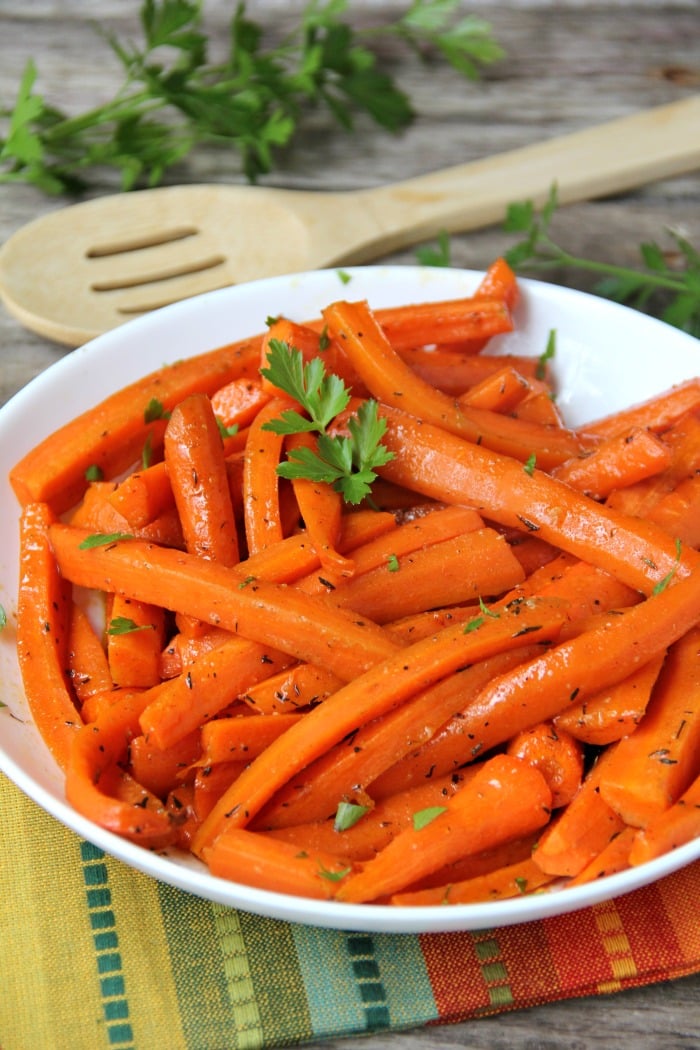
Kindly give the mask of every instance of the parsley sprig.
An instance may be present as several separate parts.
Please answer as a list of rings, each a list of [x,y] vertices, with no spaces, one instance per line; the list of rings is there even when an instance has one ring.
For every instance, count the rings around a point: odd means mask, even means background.
[[[508,208],[504,227],[506,231],[522,235],[521,239],[505,253],[506,260],[516,269],[539,272],[557,268],[599,274],[601,279],[592,290],[597,294],[658,316],[664,321],[700,338],[700,252],[676,231],[669,229],[667,233],[674,249],[669,253],[655,242],[642,243],[639,247],[641,266],[637,269],[619,266],[602,261],[573,255],[555,241],[551,233],[551,224],[558,206],[557,187],[553,186],[542,209],[538,212],[531,201],[512,203]]]
[[[387,423],[378,416],[377,402],[371,399],[361,402],[357,413],[347,417],[347,434],[332,434],[328,432],[329,425],[349,406],[351,394],[341,378],[327,371],[322,360],[317,357],[305,362],[300,351],[285,342],[272,339],[268,345],[267,367],[261,368],[261,375],[298,402],[305,415],[294,409],[284,410],[277,419],[268,420],[262,428],[281,435],[309,432],[317,432],[317,451],[304,447],[290,450],[286,461],[277,467],[280,476],[291,480],[301,478],[330,484],[343,495],[346,502],[356,504],[370,495],[372,482],[376,479],[376,469],[390,461],[394,455],[381,443]]]
[[[85,187],[89,174],[108,167],[120,172],[122,189],[160,184],[166,171],[181,162],[200,144],[224,146],[238,154],[244,175],[252,181],[273,168],[278,153],[291,144],[306,115],[324,106],[343,131],[352,131],[356,115],[363,114],[388,131],[397,132],[409,125],[416,114],[409,98],[387,72],[368,42],[384,36],[399,40],[423,56],[441,56],[461,75],[474,80],[482,68],[503,55],[486,21],[459,17],[460,0],[415,0],[396,21],[357,31],[344,17],[347,0],[309,0],[290,34],[270,47],[264,27],[247,15],[246,3],[237,3],[224,38],[229,40],[228,52],[222,61],[212,62],[202,20],[203,0],[144,0],[139,11],[143,39],[133,43],[98,29],[122,68],[123,82],[110,101],[72,116],[49,104],[37,88],[37,69],[31,58],[26,63],[13,108],[0,108],[0,182],[28,182],[49,193],[75,192]]]

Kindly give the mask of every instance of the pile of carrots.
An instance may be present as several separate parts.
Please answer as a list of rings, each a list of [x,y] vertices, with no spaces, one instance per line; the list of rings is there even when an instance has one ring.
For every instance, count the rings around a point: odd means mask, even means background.
[[[162,368],[111,396],[40,443],[10,473],[22,509],[17,644],[24,686],[35,724],[63,771],[68,802],[92,822],[151,850],[176,847],[191,851],[218,877],[309,898],[406,906],[484,901],[583,883],[652,859],[700,835],[700,382],[689,380],[648,401],[575,430],[563,425],[545,358],[485,353],[492,336],[512,330],[520,291],[511,269],[499,258],[470,298],[372,311],[366,302],[338,301],[304,324],[279,316],[249,339]],[[352,391],[351,413],[367,398],[377,400],[389,457],[363,503],[348,504],[329,482],[280,478],[277,468],[293,447],[314,437],[284,438],[263,425],[295,405],[262,374],[272,338],[324,362]],[[90,613],[98,602],[105,625]]]

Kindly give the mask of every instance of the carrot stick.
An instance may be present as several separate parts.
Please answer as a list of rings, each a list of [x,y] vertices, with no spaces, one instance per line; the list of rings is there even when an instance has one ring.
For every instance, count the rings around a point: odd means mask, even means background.
[[[402,830],[412,825],[414,813],[431,807],[444,805],[446,799],[459,789],[465,779],[475,774],[476,766],[445,777],[436,778],[382,800],[374,805],[358,791],[353,797],[359,800],[349,805],[358,805],[364,812],[358,821],[347,826],[337,824],[335,812],[329,819],[269,829],[262,831],[256,826],[259,833],[279,840],[294,843],[300,848],[331,853],[348,861],[368,860],[379,852]]]
[[[457,710],[466,705],[495,674],[522,661],[524,652],[531,654],[535,645],[503,651],[465,668],[421,692],[379,718],[373,720],[351,733],[284,785],[257,816],[256,827],[274,828],[324,819],[334,811],[340,801],[349,800],[360,790],[374,795],[373,784],[382,774],[431,737]],[[463,763],[458,760],[449,772]],[[464,746],[462,760],[467,758]]]
[[[694,474],[678,484],[676,488],[658,500],[648,513],[649,519],[663,528],[671,535],[678,538],[682,543],[697,549],[700,545],[700,475]]]
[[[186,553],[131,540],[118,539],[101,546],[81,546],[91,537],[87,531],[56,523],[51,529],[51,542],[63,575],[76,583],[99,590],[116,592],[194,616],[246,638],[329,668],[348,680],[395,651],[395,646],[380,628],[345,611],[332,608],[325,600],[259,579],[247,579],[245,568],[221,566]]]
[[[141,528],[149,524],[174,505],[172,489],[165,462],[161,460],[145,469],[133,472],[116,485],[106,498],[132,528]]]
[[[566,730],[583,743],[599,746],[605,746],[633,732],[643,717],[649,702],[652,690],[657,679],[666,655],[664,650],[624,679],[590,696],[586,700],[570,706],[553,719],[557,728]]]
[[[380,316],[380,322],[390,343],[395,349],[436,344],[458,344],[473,343],[473,352],[478,351],[490,337],[512,331],[513,323],[510,309],[501,296],[491,298],[483,297],[480,292],[478,297],[473,297],[435,302],[415,303],[405,306],[382,308]],[[340,339],[336,329],[329,324],[330,332]]]
[[[700,666],[697,659],[700,646],[700,627],[690,628],[669,650],[645,714],[637,728],[617,745],[614,759],[607,766],[600,783],[601,795],[620,815],[627,824],[643,826],[670,806],[680,797],[700,770],[698,751],[700,744]]]
[[[698,562],[693,552],[686,549],[680,564],[675,542],[667,533],[651,523],[631,518],[593,501],[539,470],[527,471],[516,460],[476,445],[395,409],[382,406],[380,414],[388,422],[383,442],[395,457],[378,471],[392,482],[410,487],[430,498],[473,506],[487,518],[531,534],[608,571],[634,588],[648,592],[670,573],[684,577]]]
[[[170,748],[162,749],[155,746],[143,735],[137,736],[130,741],[128,753],[129,769],[136,781],[154,795],[165,800],[170,792],[179,785],[189,769],[201,756],[200,732],[196,729]]]
[[[216,419],[228,430],[247,427],[270,398],[270,394],[264,389],[261,376],[241,376],[218,388],[211,396],[211,405]]]
[[[279,496],[279,478],[276,472],[281,457],[283,438],[274,432],[262,429],[265,422],[278,417],[291,403],[288,399],[272,398],[259,412],[249,428],[244,465],[243,488],[243,499],[246,540],[249,554],[254,554],[273,543],[280,541],[284,536]]]
[[[239,562],[238,536],[229,487],[222,441],[210,399],[205,394],[192,394],[174,407],[166,428],[164,442],[165,461],[182,526],[186,549],[191,553],[230,566]]]
[[[202,762],[206,765],[235,760],[249,761],[257,756],[273,741],[301,719],[303,715],[294,713],[255,716],[251,714],[217,719],[202,726],[201,737]]]
[[[187,848],[191,850],[191,840],[202,822],[208,815],[221,797],[231,784],[242,771],[246,763],[239,760],[234,760],[196,768],[193,784],[194,789],[193,808],[197,823],[190,827],[191,837]]]
[[[322,701],[342,686],[343,681],[330,671],[308,663],[299,663],[267,678],[246,690],[242,698],[257,714],[266,715],[294,712],[296,709],[314,705]]]
[[[552,475],[596,499],[602,500],[614,490],[659,474],[670,465],[672,458],[670,449],[648,429],[637,427],[607,439],[588,455],[565,462],[553,470]]]
[[[632,865],[638,865],[682,846],[700,836],[700,774],[685,791],[667,810],[651,819],[645,827],[636,831],[630,852],[629,860]]]
[[[313,481],[306,478],[296,478],[291,483],[307,536],[318,555],[322,571],[350,577],[355,569],[353,561],[338,551],[342,525],[343,496],[328,483]],[[286,447],[290,453],[303,448],[317,452],[317,441],[315,436],[309,433],[300,433],[287,436]]]
[[[116,532],[127,533],[139,538],[168,546],[181,548],[184,544],[181,524],[173,501],[169,507],[164,508],[158,516],[143,526],[133,526],[127,520],[115,507],[111,498],[116,489],[113,482],[92,482],[84,494],[82,502],[71,514],[69,519],[71,524],[88,529],[93,532],[111,533]]]
[[[607,845],[573,878],[568,882],[568,886],[576,886],[588,883],[630,868],[630,852],[638,830],[632,827],[625,827],[609,841]]]
[[[332,899],[340,882],[350,870],[347,865],[332,855],[313,853],[293,845],[264,837],[243,829],[233,829],[204,851],[204,859],[213,875],[278,893],[314,899]]]
[[[514,456],[525,462],[536,451],[540,465],[547,468],[581,453],[582,444],[578,437],[563,428],[545,428],[500,414],[458,405],[454,400],[427,384],[411,371],[394,349],[366,303],[338,302],[322,311],[330,330],[341,341],[345,351],[373,396],[384,404],[398,408],[464,439]]]
[[[107,631],[107,656],[113,685],[132,688],[147,688],[160,682],[161,653],[165,639],[165,614],[162,608],[151,603],[114,595]]]
[[[375,900],[398,892],[417,880],[451,861],[524,834],[546,824],[550,816],[551,795],[543,777],[536,769],[511,756],[497,755],[483,763],[478,772],[466,782],[458,792],[445,801],[444,811],[418,830],[413,827],[402,831],[374,858],[365,863],[338,886],[336,898],[349,903]]]
[[[486,379],[495,372],[504,367],[511,367],[529,381],[534,379],[538,369],[538,358],[512,354],[493,356],[478,353],[463,355],[456,353],[449,348],[409,348],[398,350],[399,355],[406,366],[424,382],[447,395],[457,396]]]
[[[408,615],[425,611],[435,606],[445,606],[500,594],[521,582],[525,575],[521,565],[502,536],[493,529],[485,528],[433,544],[402,557],[394,556],[383,566],[355,576],[333,591],[332,600],[338,606],[358,612],[381,624],[397,619],[402,613]]]
[[[68,650],[66,656],[66,668],[72,689],[81,705],[90,697],[98,693],[112,689],[113,685],[106,653],[102,642],[86,613],[81,606],[73,602],[71,607],[68,640]]]
[[[330,338],[326,328],[320,320],[315,320],[305,324],[300,324],[284,317],[278,317],[270,326],[262,341],[261,352],[261,367],[267,368],[269,364],[268,357],[270,342],[274,340],[284,343],[300,352],[305,363],[316,357],[322,357],[327,371],[339,376],[349,388],[359,395],[367,393],[359,382],[358,377],[343,351],[337,340]],[[281,391],[264,375],[261,380],[263,389],[275,396],[280,396]]]
[[[542,722],[516,734],[509,742],[506,749],[506,753],[520,758],[534,766],[542,773],[552,793],[552,809],[558,809],[570,803],[581,786],[584,768],[583,746],[565,730],[557,728],[552,722]]]
[[[276,791],[294,775],[358,727],[392,709],[400,703],[466,664],[488,657],[512,645],[514,640],[561,621],[561,605],[533,602],[523,606],[515,602],[496,618],[489,618],[477,629],[465,632],[462,625],[444,630],[436,636],[401,650],[358,676],[306,715],[302,723],[290,729],[251,764],[201,827],[195,841],[197,851],[210,842],[227,826],[242,826],[255,816]]]
[[[624,821],[605,801],[600,793],[601,778],[617,745],[612,745],[610,749],[602,753],[593,767],[586,776],[579,792],[569,805],[559,812],[550,825],[545,829],[533,854],[536,863],[546,874],[575,877],[592,861],[601,854],[608,845],[625,827]]]
[[[553,877],[544,873],[531,857],[483,875],[422,890],[408,890],[390,895],[390,904],[398,906],[449,905],[482,902],[507,899],[530,893],[552,881]]]
[[[625,410],[619,410],[613,414],[587,424],[585,428],[587,434],[608,438],[623,433],[633,427],[645,427],[656,432],[664,431],[688,413],[694,412],[700,405],[700,378],[693,378],[677,385],[664,392]]]
[[[505,366],[477,384],[471,387],[460,396],[458,400],[461,406],[485,409],[498,412],[510,412],[525,398],[529,390],[528,381],[518,372],[510,366]]]
[[[24,690],[32,718],[41,737],[60,767],[66,769],[72,741],[81,722],[66,672],[71,612],[71,589],[59,572],[50,546],[49,530],[56,517],[46,503],[29,503],[23,509],[20,519],[20,563],[17,614],[17,653]]]
[[[148,434],[153,433],[153,450],[158,447],[164,428],[163,419],[148,424],[145,420],[153,401],[166,412],[194,390],[210,393],[238,376],[254,374],[259,358],[259,339],[252,338],[165,366],[116,392],[94,407],[76,417],[37,445],[10,472],[11,484],[21,504],[36,500],[49,502],[58,514],[75,504],[87,487],[86,470],[96,466],[106,478],[117,475],[138,459]]]

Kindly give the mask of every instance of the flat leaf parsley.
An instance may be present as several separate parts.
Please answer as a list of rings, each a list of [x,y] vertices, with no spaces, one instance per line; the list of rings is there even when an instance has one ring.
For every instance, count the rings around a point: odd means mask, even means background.
[[[292,409],[284,410],[279,417],[263,424],[263,429],[282,435],[306,432],[317,432],[317,450],[302,448],[291,450],[286,461],[277,466],[279,476],[292,480],[299,478],[331,484],[348,503],[357,504],[370,495],[372,482],[376,479],[376,468],[383,466],[393,458],[393,454],[381,443],[386,427],[385,421],[379,418],[377,402],[371,399],[361,403],[356,414],[347,418],[347,434],[329,434],[328,427],[349,405],[351,395],[341,378],[327,371],[320,357],[305,362],[300,351],[279,340],[270,340],[268,351],[268,366],[261,369],[261,374],[300,404],[304,414]]]

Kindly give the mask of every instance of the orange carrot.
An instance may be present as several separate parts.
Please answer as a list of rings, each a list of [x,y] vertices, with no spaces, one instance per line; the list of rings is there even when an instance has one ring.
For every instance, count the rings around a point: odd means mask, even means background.
[[[249,428],[244,465],[243,492],[245,529],[248,552],[253,554],[282,539],[284,534],[279,497],[279,478],[276,471],[280,461],[283,443],[283,437],[262,427],[265,423],[279,416],[291,403],[286,399],[272,398],[260,411]]]
[[[515,408],[526,396],[529,389],[527,380],[511,366],[505,366],[477,384],[471,387],[458,398],[459,404],[466,407],[480,408],[498,412],[508,412]]]
[[[345,737],[347,733],[390,710],[409,697],[477,659],[484,659],[513,645],[515,640],[541,629],[543,624],[556,625],[563,616],[559,603],[553,605],[534,601],[523,606],[514,603],[496,618],[488,618],[477,630],[465,631],[462,625],[444,630],[438,635],[401,650],[358,676],[306,715],[300,724],[291,728],[248,767],[199,830],[195,843],[197,851],[210,842],[227,826],[242,826],[255,816],[276,791],[296,773]]]
[[[655,432],[662,432],[677,422],[688,413],[693,412],[700,406],[700,378],[693,378],[677,385],[670,389],[639,404],[587,424],[585,428],[587,434],[608,438],[622,433],[636,426],[646,427]]]
[[[293,712],[297,709],[317,704],[341,687],[343,683],[336,675],[327,670],[308,663],[298,663],[280,672],[247,689],[241,698],[256,712],[263,715],[268,715]]]
[[[128,753],[129,769],[136,781],[154,795],[165,800],[170,792],[177,787],[186,775],[188,770],[199,758],[201,754],[200,734],[196,729],[170,748],[162,749],[155,746],[143,735],[137,736],[130,741]]]
[[[592,859],[575,877],[569,880],[568,886],[577,886],[597,880],[627,869],[630,865],[630,852],[638,830],[632,827],[625,827],[612,838],[596,857]]]
[[[570,706],[553,719],[557,728],[567,730],[577,739],[591,745],[604,746],[622,738],[632,732],[640,722],[647,708],[653,687],[657,679],[666,655],[664,650],[620,682],[593,694],[583,701]]]
[[[529,533],[604,569],[635,588],[648,592],[671,572],[682,578],[699,562],[693,552],[686,550],[680,563],[674,540],[665,531],[650,523],[628,517],[593,501],[539,470],[527,471],[517,461],[460,438],[398,410],[382,406],[380,414],[388,422],[383,444],[395,455],[393,459],[379,470],[382,476],[434,499],[473,506],[487,518],[509,527]]]
[[[682,846],[700,836],[700,776],[699,774],[681,796],[667,810],[651,819],[645,827],[636,831],[629,858],[631,864],[638,865]]]
[[[351,576],[354,570],[353,561],[338,550],[342,527],[343,499],[341,493],[325,482],[312,481],[306,478],[296,478],[291,483],[307,536],[319,558],[322,570],[344,576]],[[290,454],[303,448],[317,452],[317,439],[310,432],[288,435],[285,445]]]
[[[71,606],[66,667],[72,689],[78,701],[82,704],[90,697],[98,693],[112,689],[113,685],[106,653],[103,643],[85,610],[73,601]]]
[[[422,877],[453,860],[526,833],[546,824],[550,815],[551,795],[543,777],[536,769],[511,756],[497,755],[483,763],[476,775],[472,777],[450,798],[445,801],[444,808],[425,825],[406,829],[400,833],[374,858],[365,863],[338,886],[335,898],[348,902],[372,901],[398,892]]]
[[[508,754],[518,757],[531,764],[542,773],[552,793],[552,809],[559,809],[573,800],[581,785],[584,767],[584,757],[582,745],[565,730],[559,729],[550,722],[542,722],[516,734],[508,744],[506,750]]]
[[[292,713],[265,715],[257,715],[250,714],[217,719],[202,726],[201,736],[202,761],[205,765],[234,760],[249,761],[258,756],[269,744],[302,718],[301,714]]]
[[[17,651],[22,682],[32,718],[41,737],[60,767],[66,769],[72,741],[81,721],[66,673],[71,611],[71,589],[58,570],[50,547],[49,530],[56,517],[46,503],[29,503],[23,509],[20,520],[20,564],[17,615]]]
[[[160,680],[161,653],[165,638],[165,614],[162,608],[151,603],[114,595],[107,630],[107,655],[113,683],[118,686],[133,688],[146,688],[157,684]]]
[[[568,461],[555,468],[553,472],[554,476],[596,499],[603,499],[613,490],[659,474],[670,465],[672,458],[670,448],[646,428],[637,427],[605,440],[587,456]]]
[[[326,308],[323,313],[331,332],[341,340],[346,353],[374,397],[384,404],[398,408],[464,439],[494,450],[507,453],[525,461],[536,451],[540,465],[547,468],[579,454],[583,446],[578,437],[563,428],[548,428],[484,410],[460,406],[453,400],[420,379],[403,361],[395,351],[366,303],[338,302]]]
[[[492,901],[513,898],[526,893],[530,893],[552,881],[553,876],[547,875],[538,867],[532,858],[526,858],[505,867],[497,869],[490,873],[436,887],[420,890],[406,890],[392,895],[390,901],[392,905],[405,906],[449,905]]]
[[[117,510],[112,501],[112,496],[116,489],[113,482],[92,482],[85,493],[82,502],[70,515],[70,523],[94,532],[110,533],[114,532],[127,533],[152,542],[179,548],[184,545],[180,520],[173,502],[151,521],[142,526],[134,526]]]
[[[474,353],[478,351],[490,337],[512,331],[513,323],[510,308],[501,296],[490,298],[482,296],[480,291],[476,297],[435,302],[413,303],[406,306],[389,307],[381,309],[380,322],[390,343],[396,349],[437,344],[459,344],[462,348],[466,342],[472,343]],[[336,329],[329,324],[330,331],[342,342]]]
[[[350,869],[347,865],[332,855],[301,850],[295,845],[274,840],[243,829],[232,829],[204,852],[204,859],[213,875],[266,890],[314,899],[330,899]]]
[[[104,477],[112,477],[123,471],[139,458],[146,439],[150,434],[154,452],[160,443],[165,424],[162,418],[149,422],[152,404],[157,404],[159,414],[170,410],[187,395],[195,391],[210,393],[236,377],[253,374],[259,360],[259,339],[253,338],[165,366],[112,394],[99,404],[75,418],[34,447],[11,471],[10,479],[19,502],[46,501],[60,514],[78,501],[87,486],[86,472],[91,466],[100,469]]]
[[[114,487],[107,497],[112,505],[132,528],[142,528],[148,525],[174,505],[172,489],[165,462],[161,460],[145,469],[132,472]]]
[[[212,409],[217,420],[228,430],[247,427],[253,420],[259,411],[269,400],[270,394],[264,389],[261,377],[242,376],[218,388],[211,396]]]
[[[645,714],[637,728],[617,745],[614,759],[608,763],[600,784],[601,795],[610,806],[616,810],[627,824],[644,826],[676,801],[700,771],[698,752],[700,745],[700,627],[694,626],[670,647]]]
[[[191,827],[191,833],[192,839],[202,822],[208,815],[224,793],[245,767],[245,762],[234,760],[196,768],[193,784],[194,789],[193,808],[197,824]],[[187,846],[191,850],[191,840]]]
[[[504,367],[511,367],[529,381],[535,377],[538,370],[538,358],[509,354],[494,356],[479,353],[463,355],[456,353],[449,348],[406,348],[398,351],[399,355],[406,366],[424,382],[448,395],[457,396],[486,379],[495,372]]]

